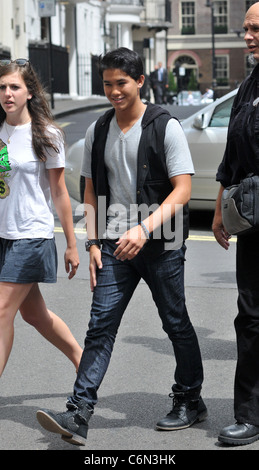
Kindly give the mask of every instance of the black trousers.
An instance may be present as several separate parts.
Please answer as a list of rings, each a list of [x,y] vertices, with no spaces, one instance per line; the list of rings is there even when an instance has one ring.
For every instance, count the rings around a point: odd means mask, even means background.
[[[237,341],[237,352],[238,356],[236,370],[234,392],[234,408],[236,420],[242,423],[248,423],[259,426],[259,231],[258,233],[246,234],[238,237],[237,244],[236,266],[238,294],[238,314],[235,320],[235,326]]]

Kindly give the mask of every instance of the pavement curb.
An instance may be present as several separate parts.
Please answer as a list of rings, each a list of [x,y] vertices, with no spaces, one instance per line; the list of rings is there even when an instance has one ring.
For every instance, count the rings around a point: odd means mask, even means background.
[[[82,101],[78,100],[70,100],[72,99],[64,100],[56,100],[54,109],[51,110],[52,114],[55,118],[61,118],[67,115],[74,114],[78,112],[82,112],[93,109],[107,107],[112,107],[108,100],[104,100],[106,99],[101,97],[92,98],[88,98]]]
[[[74,114],[78,112],[83,112],[89,110],[106,107],[110,107],[111,105],[107,103],[108,104],[103,103],[105,104],[96,104],[86,105],[81,107],[68,109],[63,111],[53,112],[52,113],[55,117],[56,118],[61,118],[66,116],[67,115]]]

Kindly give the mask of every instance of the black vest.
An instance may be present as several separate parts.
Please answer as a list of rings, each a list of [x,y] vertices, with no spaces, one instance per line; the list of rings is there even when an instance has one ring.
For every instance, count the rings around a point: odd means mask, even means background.
[[[165,131],[168,120],[172,118],[169,112],[162,107],[148,103],[147,107],[142,120],[142,134],[140,139],[138,151],[137,174],[136,199],[138,206],[145,204],[149,207],[156,204],[160,205],[171,192],[173,188],[167,174],[166,161],[164,150],[164,143]],[[110,122],[114,114],[114,109],[109,110],[97,120],[95,127],[95,136],[92,148],[92,178],[96,197],[101,196],[106,196],[106,206],[109,207],[109,189],[107,173],[104,160],[104,154],[106,141],[109,128]],[[173,242],[174,236],[169,239],[164,237],[165,230],[162,227],[157,234],[154,232],[149,243],[145,245],[145,250],[161,252],[164,248],[164,242]],[[189,226],[188,205],[183,207],[183,241],[188,237]],[[175,218],[173,217],[170,222],[170,228],[169,233],[175,231]]]

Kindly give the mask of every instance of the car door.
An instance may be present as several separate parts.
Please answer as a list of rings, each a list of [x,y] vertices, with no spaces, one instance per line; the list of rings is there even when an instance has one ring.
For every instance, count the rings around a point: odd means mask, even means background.
[[[186,134],[194,165],[195,171],[192,181],[192,193],[190,207],[205,209],[214,209],[219,188],[219,184],[215,179],[217,170],[223,156],[226,144],[228,125],[232,106],[235,95],[217,104],[217,101],[200,115],[195,118],[192,125],[184,129]],[[201,125],[195,126],[199,120]]]

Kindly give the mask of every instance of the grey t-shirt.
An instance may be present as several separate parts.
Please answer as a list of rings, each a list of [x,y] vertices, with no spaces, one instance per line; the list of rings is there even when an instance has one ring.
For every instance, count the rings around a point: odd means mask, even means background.
[[[115,114],[111,121],[107,138],[105,150],[105,164],[107,168],[108,179],[110,191],[110,204],[108,214],[107,232],[105,236],[112,239],[117,238],[131,227],[137,224],[136,188],[137,176],[137,157],[140,137],[142,130],[141,125],[142,117],[124,134],[119,127],[117,122]],[[182,128],[178,121],[174,119],[170,119],[166,127],[164,146],[168,174],[168,178],[182,174],[194,174],[194,169],[187,141]],[[84,152],[81,174],[85,177],[91,178],[91,153],[94,136],[95,121],[88,129],[86,133]]]

